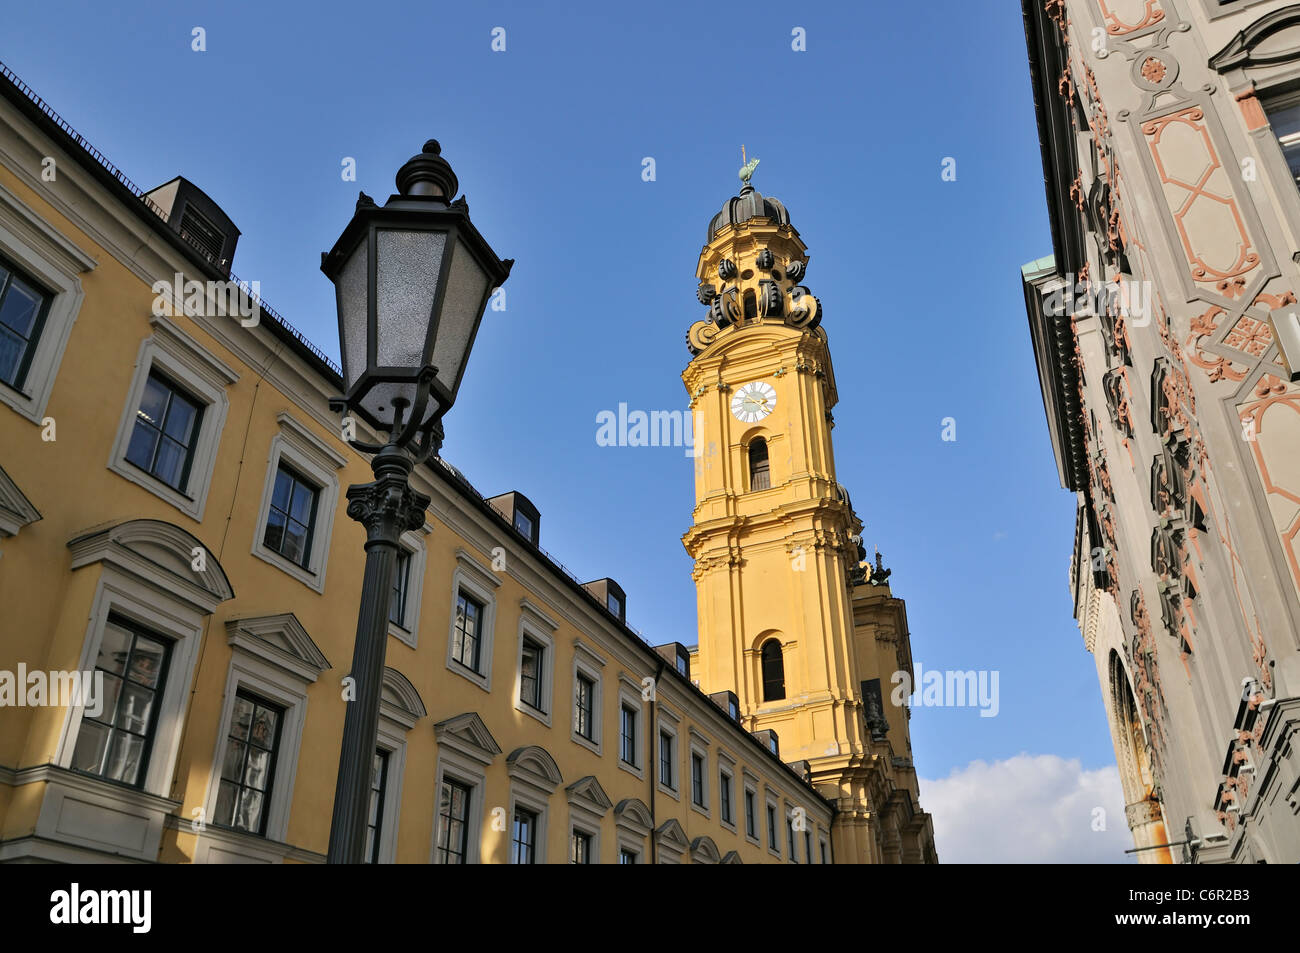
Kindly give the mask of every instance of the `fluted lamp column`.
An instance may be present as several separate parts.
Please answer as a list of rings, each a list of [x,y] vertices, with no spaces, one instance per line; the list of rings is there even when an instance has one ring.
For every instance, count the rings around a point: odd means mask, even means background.
[[[402,533],[423,527],[430,498],[410,488],[409,477],[414,467],[428,460],[441,447],[443,416],[453,404],[490,294],[507,279],[514,261],[499,259],[471,222],[464,197],[451,202],[458,188],[457,178],[432,139],[396,173],[397,192],[381,207],[361,192],[354,215],[331,251],[323,254],[321,269],[335,285],[345,394],[330,403],[389,436],[385,445],[350,440],[354,448],[371,455],[374,481],[347,489],[347,515],[366,527],[366,558],[351,674],[353,684],[346,710],[327,859],[328,863],[365,863],[368,811],[393,584]]]

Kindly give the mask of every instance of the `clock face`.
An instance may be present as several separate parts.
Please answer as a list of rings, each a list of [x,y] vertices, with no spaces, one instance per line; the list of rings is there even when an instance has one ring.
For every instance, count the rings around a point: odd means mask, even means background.
[[[759,381],[745,384],[737,389],[731,401],[731,411],[738,420],[745,423],[753,423],[763,419],[774,410],[776,402],[776,391],[769,383]]]

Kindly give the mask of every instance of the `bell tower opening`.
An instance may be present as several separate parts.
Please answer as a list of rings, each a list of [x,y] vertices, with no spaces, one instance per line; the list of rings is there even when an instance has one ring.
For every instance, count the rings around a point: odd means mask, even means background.
[[[750,441],[748,449],[749,475],[749,489],[753,491],[770,489],[769,454],[766,438],[756,437]]]
[[[763,685],[763,701],[783,700],[786,696],[783,652],[779,641],[774,638],[765,642],[761,649],[761,666]]]

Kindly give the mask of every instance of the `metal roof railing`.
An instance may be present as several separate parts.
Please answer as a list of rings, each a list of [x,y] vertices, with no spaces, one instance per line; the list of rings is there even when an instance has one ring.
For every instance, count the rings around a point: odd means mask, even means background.
[[[80,134],[29,86],[24,82],[4,63],[0,61],[0,75],[16,89],[98,165],[109,174],[136,199],[165,223],[169,222],[169,214],[149,198],[147,194]],[[249,284],[228,269],[209,252],[188,236],[172,230],[177,236],[213,266],[225,273],[256,306],[330,369],[341,377],[341,367],[281,314],[258,295],[253,293]]]

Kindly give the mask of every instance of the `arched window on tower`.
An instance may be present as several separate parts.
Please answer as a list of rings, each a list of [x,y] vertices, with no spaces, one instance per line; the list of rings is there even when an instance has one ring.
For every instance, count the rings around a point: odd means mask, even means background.
[[[743,297],[743,314],[745,319],[756,319],[758,316],[756,298],[755,292],[751,289],[744,292]]]
[[[766,440],[760,436],[750,442],[748,450],[749,464],[749,490],[761,490],[770,488],[769,454]]]
[[[774,638],[765,642],[761,649],[761,665],[764,701],[780,700],[785,698],[784,664],[781,646],[778,640]]]

